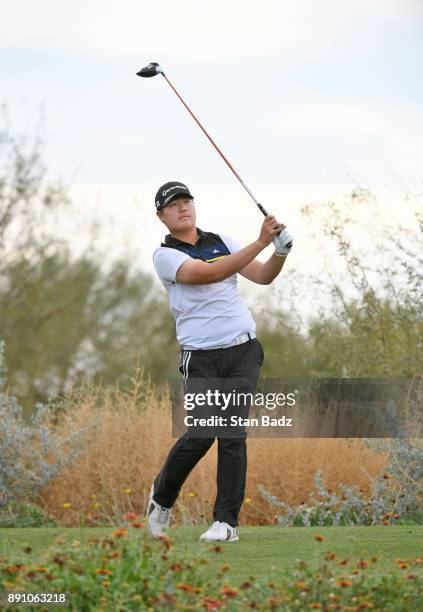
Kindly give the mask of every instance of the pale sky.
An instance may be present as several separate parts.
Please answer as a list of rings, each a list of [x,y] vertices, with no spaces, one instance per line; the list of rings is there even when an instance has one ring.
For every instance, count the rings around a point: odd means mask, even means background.
[[[254,205],[161,76],[149,80],[136,77],[135,72],[151,61],[157,61],[263,205],[291,228],[297,238],[290,265],[312,271],[319,254],[305,232],[299,213],[301,206],[344,197],[357,183],[375,192],[387,219],[397,215],[405,194],[402,183],[415,193],[422,192],[423,126],[423,3],[417,0],[294,0],[230,1],[166,0],[144,1],[54,0],[0,0],[1,102],[7,103],[13,129],[31,135],[41,121],[50,176],[59,176],[71,184],[78,205],[81,227],[63,226],[63,232],[76,245],[83,240],[82,226],[89,220],[109,223],[103,240],[114,239],[108,254],[115,257],[128,242],[135,246],[134,261],[152,273],[151,253],[164,234],[154,215],[154,193],[163,182],[176,179],[187,183],[196,198],[198,225],[207,230],[233,234],[241,243],[256,238],[262,218]]]

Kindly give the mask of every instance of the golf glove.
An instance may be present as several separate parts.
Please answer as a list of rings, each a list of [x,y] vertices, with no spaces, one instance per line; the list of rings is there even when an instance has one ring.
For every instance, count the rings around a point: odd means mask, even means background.
[[[275,247],[275,255],[280,257],[285,256],[290,252],[292,247],[293,241],[293,236],[285,228],[281,233],[273,238],[273,242]]]

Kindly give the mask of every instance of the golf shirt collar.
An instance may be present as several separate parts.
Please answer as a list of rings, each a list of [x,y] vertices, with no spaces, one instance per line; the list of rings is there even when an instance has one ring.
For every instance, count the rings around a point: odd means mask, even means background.
[[[165,236],[165,242],[161,244],[161,246],[176,247],[179,245],[200,246],[206,237],[206,232],[197,227],[196,230],[198,234],[199,238],[195,244],[196,245],[192,245],[192,243],[188,243],[175,238],[169,234]]]

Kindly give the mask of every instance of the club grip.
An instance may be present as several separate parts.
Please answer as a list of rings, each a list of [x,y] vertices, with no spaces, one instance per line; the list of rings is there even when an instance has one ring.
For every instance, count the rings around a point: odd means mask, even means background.
[[[260,203],[257,203],[257,205],[259,209],[265,217],[266,216],[268,215],[268,213]]]

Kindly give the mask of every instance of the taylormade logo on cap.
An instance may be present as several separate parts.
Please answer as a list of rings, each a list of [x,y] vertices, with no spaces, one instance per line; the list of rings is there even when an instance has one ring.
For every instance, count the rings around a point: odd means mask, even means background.
[[[166,196],[169,192],[175,189],[180,189],[184,190],[188,189],[184,186],[182,185],[178,185],[176,186],[175,186],[163,191],[162,194],[162,196]]]
[[[183,195],[193,200],[193,196],[190,192],[187,186],[180,182],[176,181],[171,181],[161,186],[156,194],[155,199],[155,205],[157,210],[162,208],[169,204],[172,199],[176,198],[176,196]]]

